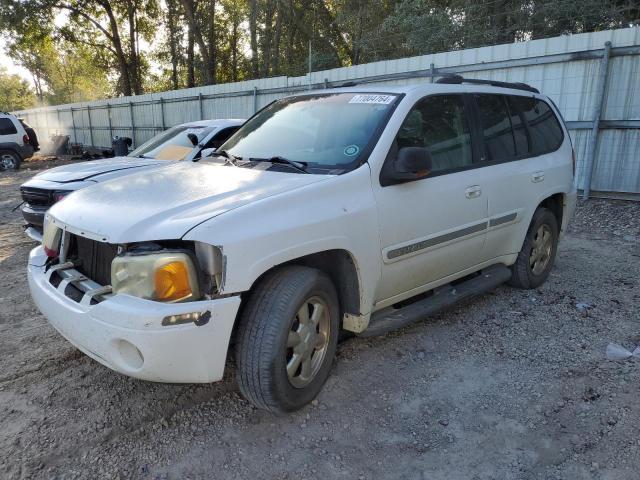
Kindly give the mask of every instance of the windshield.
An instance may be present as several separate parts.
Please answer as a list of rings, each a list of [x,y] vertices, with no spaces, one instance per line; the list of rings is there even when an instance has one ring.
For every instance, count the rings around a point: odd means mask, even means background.
[[[273,103],[258,113],[220,148],[244,160],[280,157],[305,164],[309,172],[324,173],[341,173],[355,167],[366,159],[367,148],[377,130],[388,118],[398,96],[390,94],[339,93],[335,94],[318,94],[286,98]]]
[[[215,129],[215,127],[199,126],[189,126],[181,125],[169,129],[146,142],[136,149],[131,152],[128,156],[164,160],[183,160],[188,154],[192,152],[194,145],[192,141],[189,137],[191,133],[197,137],[197,143],[202,141],[206,137]]]

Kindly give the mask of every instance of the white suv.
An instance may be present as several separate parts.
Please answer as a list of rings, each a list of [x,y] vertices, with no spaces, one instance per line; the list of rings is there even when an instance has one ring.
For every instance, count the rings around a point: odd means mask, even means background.
[[[4,112],[0,112],[0,171],[5,170],[18,170],[23,159],[31,157],[37,148],[37,142],[35,139],[35,134],[31,129],[31,136],[27,130],[28,126],[26,126],[16,117],[12,114]]]
[[[341,328],[363,335],[381,334],[507,281],[520,288],[534,288],[545,282],[554,262],[558,240],[575,210],[573,154],[568,133],[554,105],[536,90],[522,84],[471,83],[454,76],[439,83],[410,86],[313,91],[273,102],[249,120],[213,157],[112,180],[81,190],[56,205],[47,214],[43,245],[31,251],[28,273],[32,297],[53,326],[82,351],[112,369],[137,378],[168,382],[210,382],[222,379],[228,349],[235,355],[240,392],[258,407],[281,413],[298,409],[316,397],[330,372]]]

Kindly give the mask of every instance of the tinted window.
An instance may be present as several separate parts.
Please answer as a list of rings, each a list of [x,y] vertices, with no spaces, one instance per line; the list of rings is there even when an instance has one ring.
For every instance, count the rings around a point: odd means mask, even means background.
[[[490,162],[510,160],[516,156],[514,138],[511,126],[510,116],[504,96],[496,95],[475,95],[477,105],[481,122],[484,141],[484,150],[482,160]]]
[[[423,147],[428,149],[431,153],[433,165],[432,172],[436,172],[450,170],[472,165],[472,154],[470,132],[466,115],[463,98],[459,95],[428,97],[417,103],[409,113],[402,125],[396,138],[397,148],[410,147]]]
[[[529,152],[529,142],[527,130],[520,112],[516,105],[512,102],[515,97],[507,97],[509,107],[510,117],[512,127],[516,146],[516,152],[518,156],[526,156]]]
[[[533,98],[519,97],[513,96],[513,103],[517,105],[522,113],[528,125],[529,132],[531,137],[531,154],[538,155],[556,150],[561,144],[563,137],[563,133],[560,125],[555,115],[551,109],[544,101]]]
[[[240,127],[238,125],[233,127],[229,127],[221,130],[217,133],[209,140],[205,146],[205,148],[213,148],[217,149],[233,135]]]
[[[15,126],[11,120],[7,118],[0,118],[0,135],[5,135],[16,134],[17,130]]]

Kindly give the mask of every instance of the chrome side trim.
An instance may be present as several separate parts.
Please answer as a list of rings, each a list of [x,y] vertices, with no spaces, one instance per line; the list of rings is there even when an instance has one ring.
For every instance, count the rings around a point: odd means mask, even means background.
[[[513,213],[508,214],[490,219],[489,226],[489,227],[493,227],[501,225],[505,223],[511,222],[517,218],[517,212],[513,212]]]
[[[444,243],[469,235],[480,232],[487,229],[488,225],[486,221],[483,222],[431,238],[391,250],[387,252],[387,259],[393,259],[435,246],[439,244]]]

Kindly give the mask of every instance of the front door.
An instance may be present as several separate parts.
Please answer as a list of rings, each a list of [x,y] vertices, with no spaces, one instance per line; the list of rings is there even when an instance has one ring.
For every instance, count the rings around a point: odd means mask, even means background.
[[[396,137],[387,161],[393,161],[402,147],[425,147],[431,152],[433,166],[431,173],[421,180],[382,187],[377,179],[373,179],[378,211],[381,237],[382,279],[377,295],[377,303],[391,304],[395,297],[406,297],[408,292],[419,293],[427,284],[474,266],[482,261],[488,214],[488,202],[484,188],[483,169],[475,169],[467,102],[463,94],[429,96],[418,101],[407,116]]]

